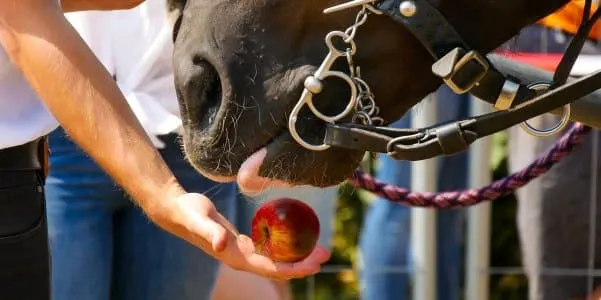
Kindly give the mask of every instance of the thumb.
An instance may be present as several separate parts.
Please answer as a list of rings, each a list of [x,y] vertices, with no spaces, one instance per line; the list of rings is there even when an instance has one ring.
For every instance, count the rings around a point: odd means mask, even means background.
[[[205,223],[202,226],[208,231],[213,251],[218,252],[216,253],[222,252],[226,248],[227,244],[228,236],[228,232],[223,226],[213,220],[214,219],[207,218],[201,223]]]
[[[180,197],[185,204],[180,207],[186,217],[184,218],[190,221],[187,223],[193,226],[187,226],[189,231],[198,238],[199,236],[203,241],[205,243],[210,243],[213,251],[216,252],[221,252],[227,247],[228,234],[228,230],[219,223],[219,214],[206,196],[199,194],[189,193]]]
[[[190,230],[192,234],[203,239],[204,241],[210,242],[213,252],[221,252],[226,248],[227,244],[228,236],[228,232],[225,227],[224,227],[211,218],[206,216],[204,217],[194,215],[191,217],[195,220],[194,225]]]

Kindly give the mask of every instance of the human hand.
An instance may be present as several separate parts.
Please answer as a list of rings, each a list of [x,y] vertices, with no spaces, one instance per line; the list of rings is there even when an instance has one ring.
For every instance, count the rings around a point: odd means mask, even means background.
[[[148,215],[152,220],[164,229],[198,247],[233,269],[250,272],[261,276],[276,280],[286,280],[305,277],[319,272],[321,264],[329,259],[330,253],[323,247],[317,246],[311,254],[301,262],[293,263],[283,263],[275,262],[265,256],[257,254],[252,241],[249,237],[239,234],[232,224],[218,212],[210,200],[203,195],[194,193],[188,193],[176,197],[161,204],[161,208],[153,209],[154,213]]]

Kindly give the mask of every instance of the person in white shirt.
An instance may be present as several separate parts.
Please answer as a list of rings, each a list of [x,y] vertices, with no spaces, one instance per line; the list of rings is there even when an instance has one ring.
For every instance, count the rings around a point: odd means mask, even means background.
[[[78,299],[93,300],[116,299],[141,300],[166,299],[189,300],[210,299],[219,265],[217,261],[184,241],[169,234],[150,222],[139,208],[132,203],[124,193],[115,188],[112,179],[68,137],[61,127],[49,134],[50,161],[51,168],[45,186],[52,267],[52,299],[61,300]],[[136,116],[172,172],[186,190],[206,194],[213,202],[219,211],[231,220],[237,193],[235,184],[218,184],[198,174],[186,160],[178,142],[181,123],[173,78],[171,59],[172,48],[171,31],[164,0],[148,0],[134,9],[117,11],[92,11],[68,13],[66,17],[114,78]]]
[[[64,12],[88,10],[106,10],[132,8],[144,1],[138,0],[0,0],[0,142],[0,294],[3,300],[50,299],[48,240],[43,189],[47,150],[44,137],[60,123],[72,139],[87,153],[129,194],[148,217],[161,228],[201,249],[230,267],[277,279],[288,279],[306,276],[318,272],[322,263],[330,257],[327,250],[318,247],[304,262],[292,264],[277,263],[256,253],[249,238],[239,234],[206,196],[196,193],[187,193],[167,166],[152,143],[108,72],[65,18]]]

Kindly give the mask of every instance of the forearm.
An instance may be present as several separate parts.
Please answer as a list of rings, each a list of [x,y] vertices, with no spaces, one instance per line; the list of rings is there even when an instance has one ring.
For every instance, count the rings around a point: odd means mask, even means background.
[[[110,76],[76,32],[64,18],[60,10],[50,7],[27,18],[6,19],[0,26],[0,40],[12,59],[50,110],[72,138],[120,184],[131,195],[145,208],[150,209],[171,194],[182,192],[174,177],[148,138]]]
[[[126,9],[130,9],[145,1],[143,0],[109,0],[111,1],[103,0],[60,0],[63,12],[85,11],[90,10],[107,10]]]

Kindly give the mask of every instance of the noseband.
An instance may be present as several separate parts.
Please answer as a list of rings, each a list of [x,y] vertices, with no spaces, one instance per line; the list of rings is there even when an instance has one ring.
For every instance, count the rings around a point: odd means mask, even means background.
[[[559,131],[567,124],[570,116],[569,104],[601,88],[601,70],[566,84],[570,72],[594,24],[601,15],[601,11],[597,10],[590,16],[592,0],[586,0],[583,22],[564,54],[551,83],[523,83],[511,76],[500,73],[486,57],[466,44],[454,28],[436,8],[426,0],[353,0],[324,10],[325,14],[360,7],[354,24],[344,31],[333,31],[327,34],[325,40],[329,50],[323,62],[313,75],[306,78],[304,91],[289,117],[289,129],[292,136],[303,147],[316,151],[323,151],[333,146],[356,150],[385,153],[396,159],[415,161],[464,151],[476,140],[519,124],[524,128],[537,135],[549,135]],[[369,85],[361,78],[359,67],[354,64],[353,57],[358,50],[354,41],[355,33],[371,14],[388,17],[406,27],[419,41],[435,60],[431,70],[456,94],[468,93],[482,100],[493,104],[497,111],[482,115],[426,128],[414,129],[397,129],[385,127]],[[350,98],[343,112],[333,116],[324,115],[314,106],[313,97],[324,89],[322,81],[329,77],[336,77],[345,81],[350,87]],[[309,143],[300,136],[296,128],[298,114],[305,104],[315,116],[327,123],[324,141],[318,145]],[[558,125],[547,131],[536,130],[526,123],[530,118],[564,107],[564,116]],[[348,73],[330,70],[336,59],[346,59],[349,67]],[[337,49],[333,42],[335,38],[341,39],[348,47],[344,50]],[[352,123],[338,123],[347,117],[351,117]]]

